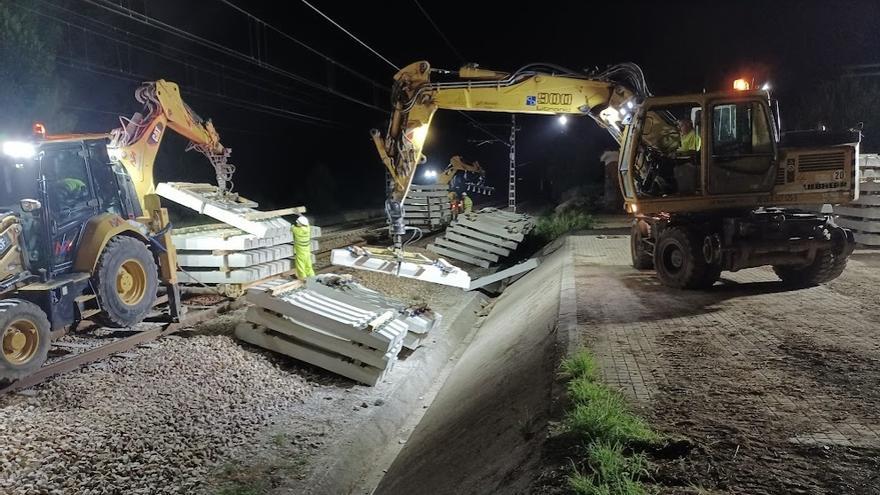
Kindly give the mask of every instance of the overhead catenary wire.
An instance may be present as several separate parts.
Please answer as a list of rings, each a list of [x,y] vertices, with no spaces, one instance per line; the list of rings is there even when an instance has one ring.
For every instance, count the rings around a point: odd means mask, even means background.
[[[284,38],[294,43],[315,55],[334,65],[339,67],[362,80],[371,84],[376,87],[382,88],[387,90],[386,86],[381,84],[369,77],[345,65],[296,38],[284,31],[251,13],[228,0],[217,0],[222,3],[275,32]]]
[[[37,11],[17,4],[17,7],[67,26],[71,28],[75,28],[91,34],[126,46],[130,48],[150,54],[163,59],[178,63],[186,68],[191,68],[202,71],[217,77],[222,81],[226,80],[301,103],[312,103],[308,100],[305,100],[296,96],[271,89],[259,84],[227,75],[225,72],[184,61],[170,55],[112,36],[108,34],[46,13]],[[191,55],[191,53],[170,46],[156,43],[160,46],[178,51],[184,54]],[[217,65],[225,70],[232,69],[222,64]],[[264,79],[257,78],[257,80],[272,82]]]
[[[307,86],[330,94],[365,107],[387,113],[387,110],[335,90],[324,84],[320,84],[302,76],[218,43],[194,34],[182,29],[108,0],[80,0],[86,3],[123,17],[127,18],[144,25],[154,28],[229,56],[255,65],[269,71],[283,76]]]
[[[188,89],[182,89],[184,93],[222,103],[226,105],[266,114],[290,120],[328,127],[334,126],[339,127],[346,125],[341,122],[322,119],[318,121],[308,119],[297,113],[281,108],[252,102],[210,92]],[[102,66],[65,57],[57,56],[56,63],[69,68],[127,81],[139,83],[150,79],[149,76]]]
[[[466,60],[462,55],[455,47],[442,31],[418,0],[413,0],[415,4],[425,17],[428,21],[434,28],[446,44],[454,53],[458,58],[460,62],[464,63]]]
[[[357,37],[345,28],[310,3],[306,0],[301,0],[305,5],[309,7],[329,22],[342,31],[354,40],[395,69],[395,70],[400,71],[399,67]]]
[[[59,10],[70,16],[78,17],[84,21],[96,24],[121,34],[128,38],[136,39],[156,46],[165,49],[211,64],[222,70],[222,76],[231,80],[236,80],[227,75],[227,72],[235,72],[255,81],[276,86],[288,92],[295,91],[303,95],[313,96],[315,93],[309,93],[300,88],[294,88],[289,85],[280,83],[257,75],[252,72],[225,64],[211,58],[191,52],[127,30],[119,28],[119,27],[76,12],[45,0],[38,0],[43,4]],[[64,19],[65,23],[71,26],[78,27],[83,27],[70,22],[70,19]],[[140,45],[135,45],[129,42],[129,46],[141,49]],[[187,61],[186,64],[201,68]],[[203,69],[208,73],[212,69]]]

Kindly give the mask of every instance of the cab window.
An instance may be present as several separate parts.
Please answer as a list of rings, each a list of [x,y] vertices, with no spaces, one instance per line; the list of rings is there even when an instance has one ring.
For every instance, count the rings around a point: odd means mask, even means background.
[[[86,165],[86,154],[81,146],[57,148],[47,150],[41,155],[42,169],[45,176],[51,211],[57,223],[60,224],[77,216],[79,212],[90,209],[93,195]]]
[[[699,120],[702,110],[699,102],[652,106],[646,109],[638,142],[638,150],[634,161],[635,165],[634,177],[640,197],[692,196],[701,194],[701,161],[702,139]]]
[[[770,121],[766,107],[757,101],[717,104],[712,107],[712,140],[711,161],[708,171],[708,191],[713,194],[728,194],[767,191],[773,186],[774,143],[772,139]]]

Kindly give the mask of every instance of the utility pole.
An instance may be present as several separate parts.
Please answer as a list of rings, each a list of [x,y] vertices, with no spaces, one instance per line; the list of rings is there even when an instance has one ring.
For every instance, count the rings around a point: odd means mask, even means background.
[[[516,212],[516,129],[517,131],[516,124],[515,114],[511,114],[511,127],[509,143],[509,183],[508,208],[511,212]]]

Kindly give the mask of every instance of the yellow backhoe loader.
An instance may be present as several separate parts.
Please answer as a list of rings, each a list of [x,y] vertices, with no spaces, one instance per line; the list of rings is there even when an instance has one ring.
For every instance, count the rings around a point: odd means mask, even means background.
[[[211,122],[202,120],[182,101],[176,84],[162,80],[146,83],[135,92],[145,109],[108,134],[47,135],[43,124],[34,125],[35,135],[27,140],[3,142],[0,157],[0,330],[3,342],[0,357],[0,381],[29,375],[45,362],[51,337],[91,317],[108,326],[127,327],[139,323],[153,310],[160,284],[164,286],[169,302],[169,318],[177,320],[180,310],[175,249],[171,242],[169,216],[154,193],[153,164],[167,126],[191,140],[189,145],[207,156],[217,171],[218,185],[225,191],[234,168],[226,163],[230,151],[222,146]]]

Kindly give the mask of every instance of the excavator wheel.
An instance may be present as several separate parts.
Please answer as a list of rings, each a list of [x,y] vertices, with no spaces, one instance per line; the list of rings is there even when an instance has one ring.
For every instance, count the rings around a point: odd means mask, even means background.
[[[720,267],[708,263],[703,253],[703,237],[680,227],[668,227],[659,233],[654,254],[654,267],[658,277],[663,284],[669,287],[684,289],[697,289],[711,287],[720,275]]]
[[[152,254],[141,240],[125,236],[116,236],[108,242],[98,261],[97,267],[92,277],[92,285],[95,290],[100,307],[103,311],[98,318],[102,324],[112,327],[129,327],[142,321],[150,311],[156,298],[158,283],[158,270]]]
[[[639,270],[648,270],[654,268],[654,262],[652,254],[647,249],[643,240],[644,239],[642,230],[639,225],[639,220],[634,220],[632,224],[630,241],[631,247],[632,266]]]
[[[44,312],[36,304],[18,299],[5,299],[0,301],[0,332],[2,332],[2,352],[0,356],[0,381],[7,380],[14,380],[28,375],[34,372],[46,361],[51,339],[50,332],[50,324]]]
[[[847,264],[848,258],[834,254],[833,249],[822,249],[816,253],[816,257],[811,264],[804,266],[773,266],[775,274],[787,285],[793,287],[809,287],[828,282],[835,279],[841,275]]]

